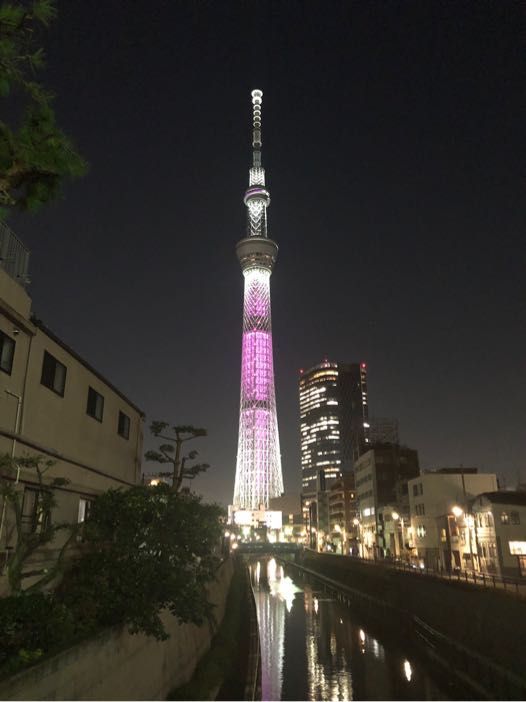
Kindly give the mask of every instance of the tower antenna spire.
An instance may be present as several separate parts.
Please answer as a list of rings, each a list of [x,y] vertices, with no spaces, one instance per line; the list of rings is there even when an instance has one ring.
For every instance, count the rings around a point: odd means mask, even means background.
[[[251,92],[252,99],[253,111],[252,137],[253,155],[253,165],[256,167],[261,165],[262,130],[262,120],[261,116],[263,91],[256,89]]]
[[[275,396],[270,295],[270,278],[278,253],[277,244],[267,236],[267,209],[270,203],[270,195],[265,186],[265,173],[261,163],[261,121],[262,90],[252,90],[252,138],[253,162],[249,174],[249,186],[244,195],[244,203],[247,209],[247,234],[237,243],[236,250],[244,278],[244,298],[239,432],[233,505],[236,509],[258,510],[263,505],[268,508],[270,499],[283,494],[283,482]]]

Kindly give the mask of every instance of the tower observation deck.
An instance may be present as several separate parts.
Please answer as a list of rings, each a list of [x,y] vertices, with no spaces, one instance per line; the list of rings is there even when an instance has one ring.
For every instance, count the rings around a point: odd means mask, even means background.
[[[233,505],[238,509],[257,510],[263,505],[268,508],[270,498],[283,494],[283,483],[275,396],[270,297],[270,278],[277,256],[278,248],[276,243],[267,237],[267,210],[270,204],[270,195],[265,186],[265,173],[261,162],[262,132],[262,91],[252,90],[253,119],[252,124],[252,166],[249,172],[249,186],[244,196],[244,203],[247,208],[247,235],[237,243],[236,251],[244,277],[244,298],[239,433]]]

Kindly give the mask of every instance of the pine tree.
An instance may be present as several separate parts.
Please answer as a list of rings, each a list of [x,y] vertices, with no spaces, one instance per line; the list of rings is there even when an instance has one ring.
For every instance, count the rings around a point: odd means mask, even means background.
[[[1,3],[0,8],[0,105],[9,99],[12,107],[22,107],[11,111],[17,115],[10,123],[0,120],[0,215],[16,209],[33,210],[57,197],[64,179],[78,177],[85,173],[87,166],[68,138],[57,125],[52,105],[53,97],[34,77],[44,65],[44,49],[38,45],[39,34],[56,16],[56,0],[34,0],[33,2]]]

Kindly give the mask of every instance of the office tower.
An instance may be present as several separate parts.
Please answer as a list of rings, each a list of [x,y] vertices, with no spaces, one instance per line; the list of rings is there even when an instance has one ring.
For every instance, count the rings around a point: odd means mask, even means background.
[[[353,475],[354,462],[366,450],[369,440],[368,431],[367,371],[365,363],[339,363],[326,361],[300,373],[299,387],[302,476],[302,502],[305,523],[328,532],[328,516],[327,491],[333,481],[343,474]]]

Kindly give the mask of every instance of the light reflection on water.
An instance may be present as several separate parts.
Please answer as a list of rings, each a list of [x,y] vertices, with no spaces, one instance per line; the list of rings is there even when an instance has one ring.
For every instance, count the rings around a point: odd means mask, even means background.
[[[438,689],[424,671],[400,651],[387,648],[367,631],[353,623],[349,609],[303,582],[299,588],[274,559],[263,559],[250,565],[251,578],[257,607],[262,659],[262,701],[267,702],[274,700],[403,700],[449,699],[448,695]]]
[[[326,616],[327,612],[324,605],[327,600],[315,596],[309,585],[304,588],[305,618],[306,618],[308,694],[307,700],[353,700],[352,676],[345,654],[345,649],[341,645],[341,630],[337,627],[331,626]]]
[[[286,612],[291,610],[295,594],[302,591],[295,586],[291,578],[285,575],[282,566],[277,564],[274,558],[249,565],[256,604],[260,637],[262,672],[262,700],[281,700],[282,676],[284,649],[285,620]]]

